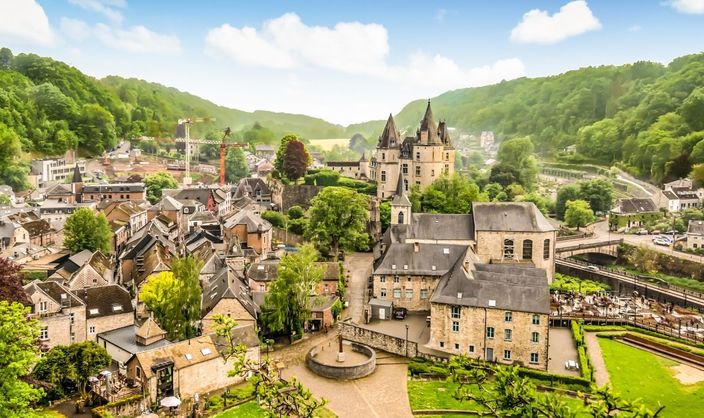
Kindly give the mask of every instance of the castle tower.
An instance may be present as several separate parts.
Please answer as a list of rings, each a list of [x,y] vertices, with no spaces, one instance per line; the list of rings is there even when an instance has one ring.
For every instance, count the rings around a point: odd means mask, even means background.
[[[83,182],[82,176],[77,162],[74,167],[72,180],[71,184],[72,192],[75,196],[75,202],[80,203],[82,199]]]
[[[381,199],[386,199],[392,197],[394,190],[394,186],[398,179],[400,151],[401,140],[392,115],[390,114],[383,131],[379,138],[373,161],[372,180],[377,181],[377,197]]]
[[[391,203],[391,225],[401,224],[410,225],[411,221],[411,203],[407,196],[407,184],[401,171],[398,176],[396,191]]]

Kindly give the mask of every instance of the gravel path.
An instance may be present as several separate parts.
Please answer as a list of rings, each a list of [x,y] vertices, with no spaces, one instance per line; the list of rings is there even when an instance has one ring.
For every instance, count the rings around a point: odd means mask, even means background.
[[[609,383],[610,379],[608,373],[602,354],[598,340],[595,332],[585,332],[584,335],[588,355],[592,363],[594,370],[594,375],[597,386],[602,386]]]

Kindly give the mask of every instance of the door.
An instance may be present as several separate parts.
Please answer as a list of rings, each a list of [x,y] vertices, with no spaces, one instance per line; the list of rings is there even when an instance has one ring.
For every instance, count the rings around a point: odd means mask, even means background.
[[[493,348],[486,348],[486,361],[494,361],[494,359]]]
[[[379,308],[379,319],[384,320],[386,319],[385,310],[385,308]]]

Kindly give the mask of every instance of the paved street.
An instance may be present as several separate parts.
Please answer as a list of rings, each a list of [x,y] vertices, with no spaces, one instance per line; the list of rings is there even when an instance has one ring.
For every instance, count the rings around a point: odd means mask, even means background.
[[[565,369],[565,362],[569,360],[578,360],[578,356],[576,346],[570,329],[553,327],[549,331],[549,351],[548,372],[562,375],[579,376],[579,371]]]
[[[373,259],[372,253],[351,253],[346,256],[345,265],[346,270],[350,272],[349,286],[347,290],[347,298],[350,303],[346,315],[347,317],[351,317],[353,322],[358,323],[363,323],[363,318],[365,295],[367,284],[367,278],[371,275]]]

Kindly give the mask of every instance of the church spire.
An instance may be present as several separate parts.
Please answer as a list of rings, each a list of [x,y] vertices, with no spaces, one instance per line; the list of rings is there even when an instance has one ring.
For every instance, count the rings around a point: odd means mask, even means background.
[[[74,167],[72,181],[72,183],[81,183],[83,182],[81,172],[80,174],[80,169],[78,165],[78,163],[76,163]]]
[[[404,180],[403,172],[399,171],[398,181],[396,187],[395,194],[392,200],[392,206],[411,206],[411,203],[407,196],[406,189],[406,183]]]
[[[438,135],[437,129],[437,125],[435,123],[431,106],[429,99],[428,102],[427,107],[423,118],[420,125],[420,133],[427,132],[428,144],[440,144],[442,143]]]

